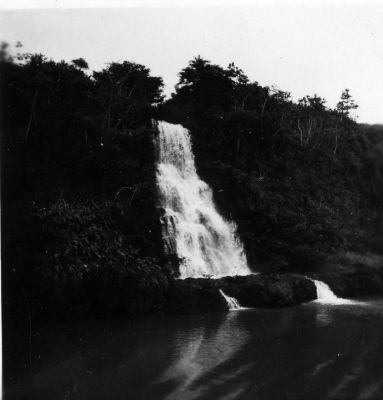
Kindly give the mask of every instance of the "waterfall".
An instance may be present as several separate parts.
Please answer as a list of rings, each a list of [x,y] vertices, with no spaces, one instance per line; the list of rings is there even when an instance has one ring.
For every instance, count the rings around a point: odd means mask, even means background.
[[[326,283],[323,282],[318,280],[312,280],[314,283],[316,287],[317,295],[317,302],[329,304],[349,304],[353,303],[353,302],[347,299],[340,298],[335,295],[335,294]]]
[[[160,205],[163,211],[161,219],[163,239],[166,253],[177,254],[181,260],[180,271],[180,278],[197,277],[209,277],[216,278],[231,275],[245,275],[250,273],[242,244],[236,234],[236,225],[232,222],[225,221],[217,211],[213,202],[211,188],[203,181],[199,177],[196,170],[189,131],[180,125],[176,125],[161,121],[153,123],[158,127],[158,135],[156,143],[158,152],[157,181],[160,197]]]
[[[228,309],[231,310],[237,310],[242,308],[238,301],[238,300],[233,297],[227,296],[220,288],[219,291],[222,296],[223,296],[227,303]]]

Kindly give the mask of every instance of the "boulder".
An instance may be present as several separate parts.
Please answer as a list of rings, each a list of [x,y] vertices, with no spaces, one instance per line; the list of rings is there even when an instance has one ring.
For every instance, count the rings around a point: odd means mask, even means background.
[[[225,277],[220,279],[198,278],[194,279],[190,278],[182,280],[176,280],[171,284],[167,294],[166,308],[166,312],[177,313],[216,310],[223,310],[227,309],[226,301],[219,292],[219,288],[227,295],[236,298],[243,307],[282,307],[291,306],[316,299],[316,289],[314,283],[305,277],[300,275],[290,274],[258,274],[253,275],[230,277]]]

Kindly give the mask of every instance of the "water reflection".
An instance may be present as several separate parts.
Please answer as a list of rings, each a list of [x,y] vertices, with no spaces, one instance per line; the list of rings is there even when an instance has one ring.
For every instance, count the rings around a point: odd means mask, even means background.
[[[228,372],[223,375],[216,373],[220,368],[224,369],[224,364],[233,357],[246,343],[249,334],[238,323],[238,318],[241,311],[234,311],[228,313],[214,332],[209,332],[204,328],[199,329],[186,337],[177,337],[176,340],[180,340],[180,343],[174,345],[178,350],[178,354],[171,364],[162,374],[158,379],[154,380],[153,385],[157,385],[163,383],[176,382],[174,389],[166,396],[166,400],[189,399],[195,399],[199,398],[208,390],[212,390],[213,387],[234,378],[235,376],[244,372],[248,367],[244,367],[233,373]],[[226,396],[227,399],[236,398],[242,391],[243,387],[240,391],[236,390]]]
[[[191,399],[206,400],[223,399],[227,400],[312,399],[372,399],[383,398],[383,336],[383,301],[365,302],[364,306],[332,306],[314,303],[286,309],[266,310],[258,309],[199,315],[177,316],[136,321],[100,321],[44,326],[34,332],[31,367],[24,368],[25,352],[18,341],[6,347],[4,370],[5,399],[73,399],[154,400]]]
[[[315,315],[316,323],[316,324],[318,328],[322,328],[328,326],[333,322],[333,318],[334,314],[331,310],[331,307],[328,307],[324,306],[319,308]]]

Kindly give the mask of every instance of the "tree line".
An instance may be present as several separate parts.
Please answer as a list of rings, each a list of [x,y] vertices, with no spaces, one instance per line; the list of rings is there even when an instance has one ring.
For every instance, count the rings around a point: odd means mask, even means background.
[[[153,140],[152,118],[183,124],[191,131],[198,172],[213,188],[216,203],[225,216],[236,221],[251,264],[259,270],[288,270],[299,265],[307,269],[327,255],[350,248],[362,251],[378,246],[382,231],[380,215],[383,204],[383,164],[382,129],[358,125],[351,115],[357,106],[349,91],[345,89],[335,109],[328,107],[325,100],[316,94],[306,96],[294,103],[289,92],[255,83],[234,63],[222,67],[200,57],[193,58],[179,74],[179,79],[171,98],[164,99],[162,78],[152,75],[148,67],[132,62],[112,62],[100,71],[90,71],[84,58],[56,62],[43,55],[23,53],[19,43],[17,55],[11,56],[5,44],[1,48],[1,91],[3,247],[4,276],[20,288],[20,281],[35,297],[38,304],[77,304],[72,293],[83,293],[81,298],[96,299],[97,307],[125,299],[121,276],[130,283],[132,307],[139,309],[142,302],[133,300],[138,286],[144,287],[148,304],[156,303],[151,294],[161,295],[165,280],[175,273],[163,254],[158,221]],[[109,299],[110,287],[116,287],[117,296]]]

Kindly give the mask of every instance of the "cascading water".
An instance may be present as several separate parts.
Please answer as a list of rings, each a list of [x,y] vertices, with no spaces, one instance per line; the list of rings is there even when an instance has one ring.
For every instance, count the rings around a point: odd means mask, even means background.
[[[220,294],[223,296],[226,301],[227,305],[229,310],[237,310],[242,309],[242,308],[238,300],[225,294],[220,288],[219,290]]]
[[[337,297],[327,284],[321,281],[317,280],[312,280],[314,283],[316,287],[317,293],[317,302],[329,304],[351,304],[354,303],[350,300]]]
[[[176,125],[161,121],[155,122],[159,132],[157,143],[158,152],[157,181],[160,194],[160,204],[164,211],[162,218],[162,235],[167,251],[177,254],[182,260],[180,267],[180,278],[197,277],[211,277],[216,278],[231,275],[246,275],[250,273],[242,244],[236,236],[236,227],[234,223],[225,221],[216,210],[212,197],[212,191],[208,185],[198,177],[194,161],[189,131],[180,125]]]

